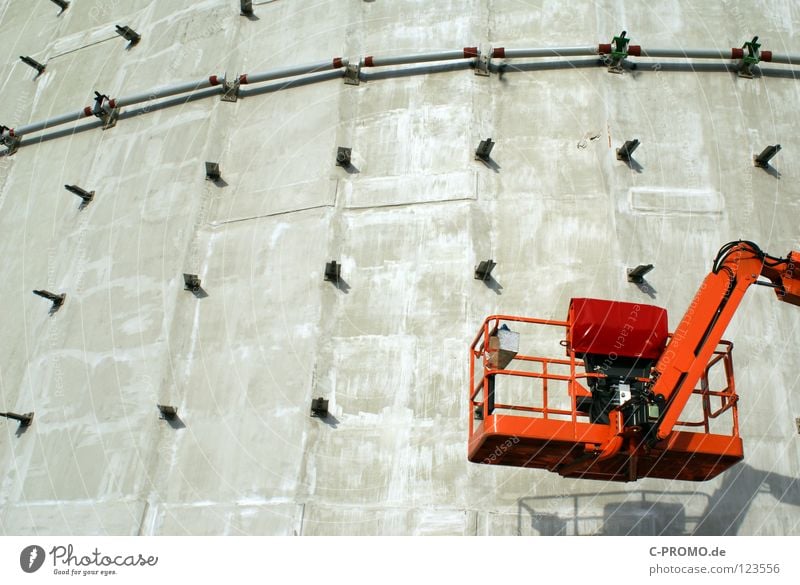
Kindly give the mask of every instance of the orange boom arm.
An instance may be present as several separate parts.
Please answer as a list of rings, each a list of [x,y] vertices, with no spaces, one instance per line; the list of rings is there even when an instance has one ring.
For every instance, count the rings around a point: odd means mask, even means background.
[[[669,436],[679,416],[746,292],[750,285],[759,283],[759,276],[767,278],[771,283],[763,283],[774,288],[779,300],[800,306],[800,252],[791,252],[785,260],[767,255],[751,242],[730,242],[720,250],[711,273],[707,276],[655,367],[656,380],[652,387],[652,393],[666,404],[658,423],[655,438],[661,441]]]

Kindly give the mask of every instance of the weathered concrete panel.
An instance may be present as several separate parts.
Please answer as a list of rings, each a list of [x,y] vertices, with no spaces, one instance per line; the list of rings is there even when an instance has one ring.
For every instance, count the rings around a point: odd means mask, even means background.
[[[6,507],[0,515],[0,534],[7,535],[97,535],[134,536],[141,534],[139,530],[146,511],[146,504],[138,501],[114,502],[91,500],[76,502],[51,502],[41,501],[29,504],[25,503]]]
[[[245,501],[240,503],[220,505],[212,502],[200,502],[192,505],[168,504],[160,506],[152,517],[147,520],[151,522],[146,528],[149,534],[174,535],[176,536],[219,535],[243,536],[265,534],[287,536],[298,535],[302,518],[303,506],[289,503],[263,504]]]

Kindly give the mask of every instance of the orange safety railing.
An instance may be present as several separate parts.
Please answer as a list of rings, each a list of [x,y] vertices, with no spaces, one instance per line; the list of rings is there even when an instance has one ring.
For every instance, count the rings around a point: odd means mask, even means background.
[[[498,330],[503,321],[547,326],[562,327],[568,330],[570,324],[566,321],[547,320],[503,315],[495,315],[487,318],[470,346],[470,410],[473,414],[476,408],[481,408],[480,413],[491,414],[490,410],[498,408],[538,413],[546,420],[552,414],[573,416],[573,423],[577,416],[588,416],[576,411],[576,387],[584,395],[589,395],[589,391],[578,382],[577,368],[583,366],[583,361],[575,359],[574,352],[570,352],[569,359],[546,358],[517,354],[513,361],[522,361],[541,364],[541,371],[537,372],[491,368],[489,364],[488,340],[492,331]],[[542,380],[542,407],[498,404],[490,405],[490,375],[504,375],[538,379]],[[549,408],[548,398],[549,381],[560,381],[569,383],[569,392],[572,397],[571,410]],[[570,375],[566,376],[552,373],[547,370],[548,364],[567,365],[570,369]],[[470,416],[469,435],[473,436],[475,416]],[[481,372],[476,385],[476,367],[479,363]],[[478,394],[482,394],[482,400],[476,400]],[[584,374],[579,375],[584,378],[593,374]]]
[[[484,417],[499,411],[510,411],[511,415],[519,413],[532,418],[570,420],[573,425],[578,422],[589,423],[589,415],[578,409],[578,399],[592,395],[583,382],[590,378],[605,378],[605,374],[584,372],[584,361],[576,357],[570,345],[570,322],[503,315],[492,315],[485,320],[470,347],[469,437],[472,438]],[[735,390],[732,357],[733,343],[722,341],[705,369],[698,388],[693,391],[701,406],[700,420],[679,420],[675,425],[679,427],[701,429],[705,433],[711,433],[711,422],[728,412],[731,416],[730,436],[739,437],[737,397]],[[516,328],[525,328],[529,325],[564,328],[564,335],[560,345],[566,349],[564,358],[542,357],[518,353],[505,368],[493,367],[489,362],[489,337],[504,324],[517,323]],[[531,405],[495,403],[496,386],[495,380],[505,376],[525,378],[540,382],[538,401],[534,386],[531,397],[536,403]],[[552,382],[566,383],[569,400],[569,408],[553,406]],[[716,367],[724,367],[724,387],[716,389],[710,387],[711,372]],[[523,370],[516,362],[534,365],[533,370]],[[568,369],[568,373],[555,373],[553,369]],[[712,407],[713,400],[720,400],[717,408]],[[649,383],[649,379],[636,378]]]
[[[678,420],[675,426],[690,427],[702,427],[706,433],[710,433],[710,422],[730,410],[732,417],[732,425],[731,436],[738,436],[739,431],[738,424],[738,396],[735,391],[735,383],[733,369],[732,355],[733,343],[723,340],[715,351],[705,370],[700,382],[700,388],[696,388],[693,392],[693,396],[699,396],[702,404],[702,421],[692,421]],[[725,385],[721,390],[711,390],[709,386],[710,371],[720,363],[724,369]],[[720,402],[719,407],[712,410],[712,398],[718,398]]]

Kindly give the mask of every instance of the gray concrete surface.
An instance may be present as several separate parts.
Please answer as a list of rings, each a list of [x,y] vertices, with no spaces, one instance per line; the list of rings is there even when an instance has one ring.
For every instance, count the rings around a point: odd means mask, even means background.
[[[638,68],[616,76],[577,60],[570,69],[543,65],[484,78],[469,71],[413,67],[410,75],[378,73],[355,88],[334,80],[251,95],[231,104],[212,97],[127,117],[105,132],[90,123],[43,133],[0,162],[0,293],[4,302],[0,343],[0,410],[36,411],[35,423],[25,432],[0,419],[0,534],[716,534],[783,535],[800,533],[800,458],[795,418],[800,416],[800,310],[774,302],[769,290],[752,290],[725,337],[734,341],[746,462],[703,484],[646,480],[627,485],[565,479],[540,471],[482,466],[466,462],[467,347],[484,316],[494,312],[562,319],[573,295],[652,303],[667,307],[674,327],[722,243],[743,236],[778,256],[800,246],[796,114],[800,83],[786,67],[770,66],[750,81],[729,73],[640,61]],[[20,125],[89,105],[95,91],[122,96],[223,71],[233,74],[345,57],[498,46],[515,47],[592,45],[626,29],[637,45],[729,49],[759,34],[766,50],[799,52],[791,1],[758,12],[736,1],[698,8],[692,2],[670,1],[648,8],[608,1],[561,3],[513,0],[255,2],[257,21],[240,17],[235,0],[75,2],[61,17],[52,2],[0,2],[0,33],[7,55],[0,69],[0,124]],[[625,281],[625,268],[651,262],[653,299]],[[783,145],[772,174],[752,167],[752,155],[774,142]],[[615,159],[614,149],[631,137],[643,142],[635,154],[640,173]],[[486,136],[495,139],[494,170],[474,161],[472,150]],[[471,278],[477,260],[496,259],[494,289]],[[34,287],[68,293],[65,305],[52,317]],[[183,290],[182,272],[197,273],[208,296],[200,299]],[[143,35],[134,49],[113,33],[114,24],[128,24]],[[308,417],[311,397],[330,398],[329,420]],[[326,260],[341,261],[343,286],[322,281]],[[355,171],[334,166],[336,146],[352,146]],[[158,419],[157,402],[178,406],[179,429]],[[65,182],[98,192],[82,212]],[[205,181],[203,162],[219,161],[224,184]],[[48,63],[42,76],[16,59],[21,53]]]

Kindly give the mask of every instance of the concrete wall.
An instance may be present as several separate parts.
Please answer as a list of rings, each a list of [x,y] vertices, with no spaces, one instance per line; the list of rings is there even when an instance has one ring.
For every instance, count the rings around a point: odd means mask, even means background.
[[[12,156],[0,158],[0,293],[4,302],[0,343],[0,410],[37,413],[26,433],[0,418],[0,534],[798,534],[800,460],[795,418],[800,416],[800,312],[776,302],[766,289],[752,291],[725,337],[734,340],[746,461],[709,483],[644,480],[630,484],[569,480],[541,471],[475,465],[466,461],[467,346],[484,316],[494,312],[562,319],[573,295],[646,302],[668,307],[674,328],[721,244],[742,236],[779,256],[800,245],[796,116],[800,82],[778,65],[749,81],[728,72],[641,65],[621,76],[576,60],[575,68],[538,67],[483,79],[468,69],[374,76],[356,88],[335,80],[254,94],[230,104],[213,97],[143,112],[131,107],[115,128],[104,131],[91,122],[37,135]],[[746,3],[728,2],[698,10],[692,2],[668,1],[646,9],[609,1],[573,3],[503,0],[256,2],[257,20],[240,17],[235,0],[75,2],[62,16],[51,2],[0,2],[0,30],[7,56],[0,70],[0,123],[17,126],[89,105],[96,89],[115,97],[219,73],[250,72],[344,56],[386,55],[439,49],[595,45],[626,29],[639,45],[726,49],[757,35],[774,52],[800,53],[791,1],[754,13]],[[625,281],[625,268],[651,262],[653,298]],[[773,143],[783,144],[772,174],[752,167],[752,154]],[[638,172],[615,160],[614,147],[639,137]],[[478,259],[497,260],[493,289],[471,277]],[[494,138],[494,170],[472,160],[479,139]],[[53,316],[33,288],[67,292],[65,305]],[[200,274],[206,299],[183,291],[182,272]],[[329,259],[340,260],[344,283],[338,288],[322,280]],[[177,405],[182,429],[158,419],[156,403]],[[352,146],[355,171],[333,165],[336,146]],[[329,420],[307,416],[314,396],[330,398]],[[65,182],[98,192],[82,212]],[[112,25],[129,24],[143,39],[129,50]],[[204,180],[204,161],[220,161],[224,185]],[[40,78],[15,56],[31,55],[49,65]]]

